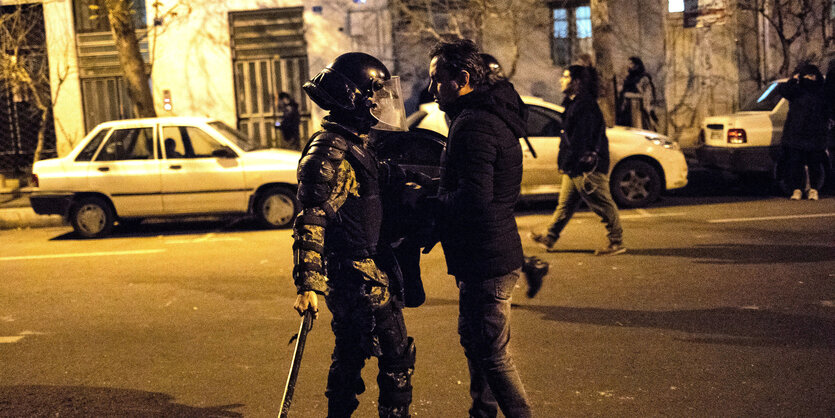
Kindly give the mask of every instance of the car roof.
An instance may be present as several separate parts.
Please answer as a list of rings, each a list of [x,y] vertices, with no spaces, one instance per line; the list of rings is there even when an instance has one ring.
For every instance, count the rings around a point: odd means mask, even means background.
[[[201,124],[215,121],[215,119],[206,117],[188,116],[169,116],[167,117],[140,118],[116,120],[104,122],[98,125],[104,127],[110,127],[126,125],[159,123],[172,124]]]
[[[520,96],[525,104],[530,105],[534,105],[543,107],[563,113],[564,111],[564,107],[560,105],[550,102],[538,97],[522,95]],[[430,102],[420,105],[420,110],[429,113],[429,112],[438,110],[438,104],[435,102]]]

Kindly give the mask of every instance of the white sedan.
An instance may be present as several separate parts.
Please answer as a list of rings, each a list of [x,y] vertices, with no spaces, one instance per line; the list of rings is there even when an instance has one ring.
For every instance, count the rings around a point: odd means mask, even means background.
[[[108,235],[115,221],[135,224],[145,218],[235,214],[240,215],[253,214],[266,227],[284,227],[290,224],[299,208],[295,195],[297,185],[296,168],[301,154],[295,150],[259,149],[240,133],[222,122],[205,118],[173,117],[111,121],[96,126],[67,156],[35,162],[33,169],[33,193],[29,199],[35,212],[41,214],[59,214],[67,218],[80,236],[90,238]]]
[[[610,160],[610,184],[613,197],[620,207],[643,207],[656,200],[662,191],[686,187],[688,170],[685,158],[677,143],[658,133],[617,126],[606,131],[609,142]],[[523,198],[552,197],[559,193],[561,176],[557,168],[557,157],[562,126],[563,107],[538,98],[524,96],[523,100],[529,107],[527,131],[533,152],[523,140],[523,176],[521,192]],[[443,141],[448,133],[448,123],[445,113],[441,111],[436,103],[426,103],[407,119],[411,134],[430,131],[439,134],[439,141]],[[419,147],[413,146],[401,160],[422,161],[427,163],[435,158],[430,153],[439,153],[443,145],[427,145]]]

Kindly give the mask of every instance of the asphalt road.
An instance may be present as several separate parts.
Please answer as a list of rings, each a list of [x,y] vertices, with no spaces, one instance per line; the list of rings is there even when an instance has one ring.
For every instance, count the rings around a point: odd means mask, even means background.
[[[545,253],[523,238],[527,252],[549,261],[552,269],[539,296],[527,300],[523,282],[514,296],[512,350],[537,416],[835,416],[835,198],[797,202],[756,194],[713,193],[712,197],[694,197],[690,191],[667,197],[650,209],[621,211],[628,253],[611,257],[594,257],[592,250],[605,244],[605,230],[593,213],[581,212],[567,227],[555,253]],[[0,416],[164,416],[275,417],[293,350],[287,341],[298,328],[298,317],[291,308],[295,291],[291,284],[291,239],[289,230],[260,231],[246,223],[205,222],[157,223],[117,231],[111,239],[76,240],[68,227],[0,231]],[[428,303],[406,312],[407,325],[418,344],[413,411],[414,417],[464,417],[468,407],[468,374],[456,332],[457,294],[439,247],[422,260]],[[333,340],[328,328],[330,316],[325,309],[310,335],[291,417],[324,416],[326,402],[323,393]],[[543,226],[553,205],[535,205],[517,212],[521,235]],[[376,416],[376,361],[370,360],[364,374],[368,388],[356,417]]]

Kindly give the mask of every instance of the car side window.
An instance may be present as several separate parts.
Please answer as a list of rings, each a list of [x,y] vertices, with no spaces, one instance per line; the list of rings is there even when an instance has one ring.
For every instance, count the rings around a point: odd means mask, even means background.
[[[105,138],[110,131],[110,129],[103,129],[95,135],[87,144],[78,155],[75,160],[79,162],[87,161],[91,161],[93,157],[98,149],[101,143]]]
[[[153,140],[153,129],[149,127],[145,128],[115,129],[96,158],[96,161],[146,160],[154,159]]]
[[[163,145],[167,159],[178,158],[212,158],[212,152],[224,146],[200,128],[188,126],[168,126],[163,128]]]
[[[557,137],[561,135],[562,125],[562,118],[559,113],[543,107],[528,105],[529,112],[527,124],[527,133],[529,137]]]

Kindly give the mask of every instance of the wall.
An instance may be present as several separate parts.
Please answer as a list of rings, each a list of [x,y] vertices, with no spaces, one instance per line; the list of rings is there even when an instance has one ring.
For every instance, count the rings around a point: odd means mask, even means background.
[[[152,67],[152,88],[157,116],[211,116],[234,126],[236,122],[235,95],[229,29],[229,12],[252,9],[305,6],[303,15],[309,62],[308,80],[341,53],[370,46],[359,43],[347,32],[348,10],[359,8],[382,8],[385,0],[370,0],[366,5],[356,5],[351,2],[336,0],[159,0],[155,11],[154,1],[146,0],[149,32],[149,44]],[[84,135],[82,106],[72,14],[71,0],[56,0],[45,3],[44,12],[46,22],[53,95],[58,91],[58,79],[65,78],[55,103],[56,136],[60,155],[65,155]],[[173,107],[170,112],[162,108],[163,90],[170,90]],[[324,115],[316,106],[312,106],[314,130]],[[164,16],[160,26],[153,25],[154,15]],[[313,12],[313,6],[321,6],[321,12]],[[382,40],[383,44],[391,45],[391,38]]]

